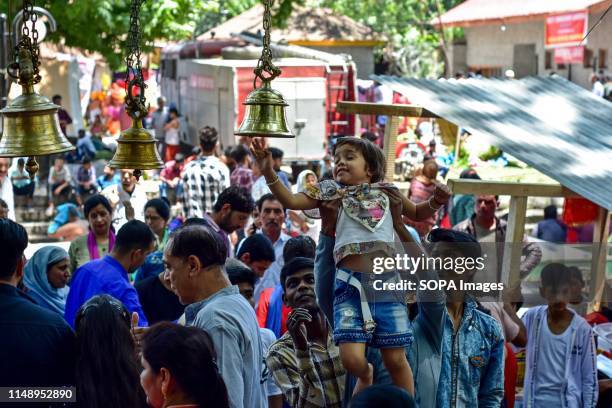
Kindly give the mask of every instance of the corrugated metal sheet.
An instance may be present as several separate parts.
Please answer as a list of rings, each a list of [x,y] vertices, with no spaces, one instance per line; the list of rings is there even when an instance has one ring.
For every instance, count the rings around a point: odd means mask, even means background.
[[[612,103],[595,96],[590,92],[560,77],[531,77],[518,80],[476,79],[457,81],[411,79],[385,76],[373,76],[372,78],[405,95],[413,104],[421,106],[471,132],[484,135],[493,144],[588,199],[612,211]]]

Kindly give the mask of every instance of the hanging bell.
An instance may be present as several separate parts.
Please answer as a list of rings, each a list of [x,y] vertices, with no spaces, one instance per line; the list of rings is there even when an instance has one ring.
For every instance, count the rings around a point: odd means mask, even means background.
[[[19,53],[20,58],[19,65],[19,82],[22,86],[22,95],[15,99],[5,108],[0,111],[3,117],[3,132],[0,138],[0,157],[19,157],[49,155],[74,150],[75,148],[62,132],[59,121],[58,112],[59,106],[54,104],[47,98],[35,92],[33,78],[34,72],[31,54],[28,50],[21,49]]]
[[[142,123],[142,118],[138,117],[132,119],[132,124],[130,128],[122,132],[118,140],[118,147],[112,159],[109,163],[109,167],[117,169],[127,169],[146,170],[163,168],[163,162],[160,157],[156,147],[156,140],[149,131],[143,128]],[[140,172],[134,171],[137,178]]]
[[[281,93],[271,88],[269,81],[263,81],[263,85],[250,93],[243,104],[246,106],[245,116],[239,130],[234,134],[238,136],[262,137],[281,138],[293,138],[295,137],[288,128],[285,109],[289,105],[285,102]]]

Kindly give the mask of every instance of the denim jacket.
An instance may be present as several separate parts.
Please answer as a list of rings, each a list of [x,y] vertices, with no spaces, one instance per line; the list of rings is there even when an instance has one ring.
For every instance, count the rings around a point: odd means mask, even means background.
[[[430,297],[425,301],[417,296],[419,303],[419,314],[411,325],[415,340],[406,349],[406,354],[413,371],[416,393],[414,398],[420,408],[435,408],[438,382],[440,371],[444,316],[446,312],[445,302],[440,293]],[[315,262],[315,278],[316,291],[319,305],[333,326],[333,293],[335,274],[336,269],[333,260],[334,239],[321,234],[319,238]],[[368,348],[367,353],[368,360],[374,367],[374,383],[379,384],[391,384],[390,376],[384,366],[381,355],[378,349]],[[345,406],[350,399],[354,385],[354,378],[347,375],[347,385],[345,389]]]
[[[504,395],[504,341],[499,324],[492,317],[477,309],[477,305],[474,300],[466,299],[463,316],[458,331],[454,332],[452,321],[449,315],[445,314],[445,326],[443,338],[441,372],[437,392],[437,407],[484,407],[499,408]]]
[[[567,345],[567,356],[565,370],[564,383],[562,391],[562,408],[575,407],[593,408],[597,405],[598,387],[596,360],[596,355],[593,334],[591,328],[584,319],[572,311],[575,315],[567,331],[571,329],[571,340]],[[528,343],[526,357],[526,370],[524,384],[525,395],[524,400],[524,407],[529,408],[534,407],[534,393],[537,379],[535,373],[538,363],[541,328],[547,321],[547,306],[538,306],[530,309],[523,317],[528,334]]]

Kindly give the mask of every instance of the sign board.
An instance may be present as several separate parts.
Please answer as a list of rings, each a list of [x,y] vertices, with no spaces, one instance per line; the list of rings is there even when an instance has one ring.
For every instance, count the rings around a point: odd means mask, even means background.
[[[588,10],[575,12],[551,15],[546,18],[545,27],[545,47],[550,48],[574,46],[578,46],[587,33],[588,25]]]
[[[585,46],[580,46],[578,47],[559,47],[554,49],[554,64],[563,64],[582,63],[584,59]]]

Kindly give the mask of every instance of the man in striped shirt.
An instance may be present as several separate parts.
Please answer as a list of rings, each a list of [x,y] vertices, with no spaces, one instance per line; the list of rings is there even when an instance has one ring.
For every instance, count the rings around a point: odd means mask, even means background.
[[[182,179],[184,188],[183,195],[184,214],[186,218],[196,217],[201,218],[207,213],[213,212],[213,206],[221,192],[230,186],[230,173],[228,167],[214,155],[218,140],[217,130],[211,127],[205,125],[200,131],[200,142],[202,153],[200,157],[186,165],[184,170]]]

